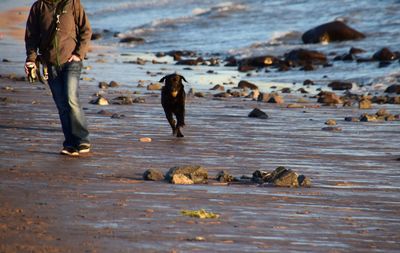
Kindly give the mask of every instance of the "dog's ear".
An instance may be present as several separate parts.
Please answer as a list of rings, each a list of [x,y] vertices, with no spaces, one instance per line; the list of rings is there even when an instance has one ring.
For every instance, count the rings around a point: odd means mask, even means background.
[[[178,75],[182,78],[180,79],[183,80],[186,82],[188,81],[181,75]]]
[[[164,81],[167,77],[168,76],[163,76],[165,77],[161,78],[159,82],[161,83],[165,82]]]

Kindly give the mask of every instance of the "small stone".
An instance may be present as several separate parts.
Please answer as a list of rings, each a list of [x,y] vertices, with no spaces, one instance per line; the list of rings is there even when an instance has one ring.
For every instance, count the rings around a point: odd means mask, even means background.
[[[162,85],[159,83],[151,83],[153,84],[149,84],[147,87],[147,90],[160,90],[162,89]]]
[[[359,109],[370,109],[372,108],[372,104],[370,100],[368,99],[361,99],[363,100],[359,101]]]
[[[143,177],[144,180],[155,181],[161,181],[165,179],[164,174],[161,172],[157,170],[151,169],[149,169],[144,172]]]
[[[284,102],[283,98],[281,96],[274,94],[273,94],[271,98],[268,101],[268,103],[270,103],[283,104]]]
[[[234,181],[234,177],[226,171],[224,170],[222,171],[220,171],[217,175],[216,179],[220,182],[230,182]]]
[[[360,121],[365,122],[373,122],[378,121],[378,119],[376,115],[374,115],[364,114],[360,116]]]
[[[148,143],[152,142],[152,139],[148,137],[143,137],[138,140],[141,142]]]
[[[387,116],[391,114],[386,110],[387,109],[382,108],[380,109],[376,112],[377,117],[378,116]]]
[[[327,125],[332,126],[337,124],[337,122],[333,119],[329,119],[324,123]]]
[[[116,87],[120,86],[117,82],[113,81],[111,81],[108,86],[111,87]]]
[[[91,101],[92,104],[95,104],[103,106],[108,105],[109,105],[109,103],[107,99],[101,96],[100,96],[96,99]]]
[[[101,89],[107,89],[109,87],[107,83],[105,82],[99,82],[98,88],[99,87]]]
[[[257,90],[259,89],[257,85],[254,84],[247,81],[242,80],[242,82],[241,80],[238,84],[238,88],[243,89]]]
[[[345,119],[343,120],[350,122],[358,122],[361,120],[359,118],[355,117],[345,117]]]
[[[268,119],[268,115],[264,112],[257,108],[254,108],[248,115],[248,117],[251,117],[263,119]]]
[[[223,85],[220,85],[218,84],[216,85],[209,90],[211,90],[224,91],[225,89]]]

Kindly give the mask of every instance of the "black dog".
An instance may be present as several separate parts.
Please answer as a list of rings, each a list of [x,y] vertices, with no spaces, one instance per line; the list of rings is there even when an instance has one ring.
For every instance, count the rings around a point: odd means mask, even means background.
[[[172,129],[174,135],[178,137],[184,137],[180,129],[185,125],[184,117],[185,119],[185,101],[186,95],[182,81],[188,82],[183,76],[176,74],[171,74],[163,77],[160,81],[162,84],[165,80],[165,85],[162,89],[161,94],[161,103],[163,107],[166,117]],[[173,115],[175,115],[177,122],[174,120]]]

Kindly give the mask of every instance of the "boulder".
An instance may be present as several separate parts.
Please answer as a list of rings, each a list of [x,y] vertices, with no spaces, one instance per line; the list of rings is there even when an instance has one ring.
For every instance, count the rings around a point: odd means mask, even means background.
[[[264,119],[268,119],[268,115],[264,112],[257,108],[255,108],[248,114],[248,118],[249,117]]]
[[[144,172],[143,177],[144,180],[155,181],[161,181],[165,179],[164,174],[161,172],[157,170],[151,169],[149,169]]]
[[[238,84],[238,88],[245,89],[256,90],[256,89],[258,90],[259,89],[257,85],[254,84],[244,80],[240,81]]]
[[[332,90],[348,90],[352,89],[353,84],[349,82],[345,82],[335,81],[328,84],[328,87],[332,88]]]
[[[343,120],[350,122],[358,122],[361,120],[359,118],[355,117],[345,117],[345,119]]]
[[[382,108],[380,109],[376,112],[377,117],[378,116],[389,116],[390,114],[386,109]]]
[[[180,175],[176,178],[183,179],[185,179],[181,176],[184,176],[193,181],[193,183],[198,184],[207,183],[208,181],[208,173],[206,169],[201,166],[196,165],[194,166],[188,166],[174,167],[169,170],[166,176],[166,180],[170,182],[172,182],[173,177],[177,175]]]
[[[259,184],[264,183],[269,183],[271,181],[272,175],[274,173],[265,171],[257,170],[252,174],[251,182],[252,181]]]
[[[316,43],[320,43],[325,42],[323,43],[338,41],[343,41],[361,39],[365,38],[365,35],[358,31],[348,26],[344,23],[340,21],[335,21],[326,23],[311,29],[307,31],[302,35],[302,39],[305,44]]]

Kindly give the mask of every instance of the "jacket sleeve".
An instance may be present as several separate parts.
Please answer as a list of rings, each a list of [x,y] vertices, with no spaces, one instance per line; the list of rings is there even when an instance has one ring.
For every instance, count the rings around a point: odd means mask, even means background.
[[[40,34],[39,13],[39,7],[38,2],[35,2],[32,6],[27,20],[25,34],[25,44],[27,59],[26,57],[26,62],[35,62],[35,61],[37,57],[37,52],[39,47],[40,39]]]
[[[77,6],[76,10],[77,18],[77,41],[78,41],[77,45],[73,54],[77,55],[82,59],[85,57],[89,49],[90,39],[91,41],[92,32],[90,24],[87,16],[82,5],[81,6],[80,0],[76,1]]]

